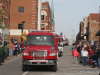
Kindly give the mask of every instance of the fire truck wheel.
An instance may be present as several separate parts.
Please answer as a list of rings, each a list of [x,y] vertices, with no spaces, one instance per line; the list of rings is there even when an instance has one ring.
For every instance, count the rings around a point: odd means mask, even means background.
[[[61,57],[61,54],[57,55],[60,57]]]
[[[57,70],[57,62],[55,62],[55,65],[53,67],[53,72],[56,72]]]
[[[27,71],[27,66],[22,64],[22,71]]]

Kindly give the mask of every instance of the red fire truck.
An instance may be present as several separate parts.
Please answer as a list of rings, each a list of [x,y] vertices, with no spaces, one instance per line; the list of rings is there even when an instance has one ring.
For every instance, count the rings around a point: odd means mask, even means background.
[[[54,72],[58,71],[57,70],[57,66],[58,54],[58,38],[56,38],[56,36],[59,37],[58,36],[49,31],[33,31],[29,33],[28,33],[27,37],[27,41],[26,46],[23,51],[22,60],[22,71],[26,71],[27,70],[27,66],[31,65],[35,66],[33,65],[36,65],[51,66],[52,67]]]

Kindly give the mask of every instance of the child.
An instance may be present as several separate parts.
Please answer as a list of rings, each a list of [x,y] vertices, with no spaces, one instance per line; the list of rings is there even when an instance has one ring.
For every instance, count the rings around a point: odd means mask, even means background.
[[[75,47],[73,44],[72,51],[72,57],[73,55],[74,47]]]
[[[79,53],[78,54],[76,47],[73,53],[74,59],[74,63],[72,64],[76,64],[77,62],[77,57]]]

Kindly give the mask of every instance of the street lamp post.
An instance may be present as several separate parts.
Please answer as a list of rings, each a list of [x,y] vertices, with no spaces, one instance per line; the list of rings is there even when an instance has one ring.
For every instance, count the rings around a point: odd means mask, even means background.
[[[5,25],[2,25],[3,36],[2,45],[3,47],[4,45],[4,33]]]
[[[75,36],[74,38],[75,34],[75,32],[72,28],[73,34],[73,42],[75,42]]]
[[[22,21],[22,33],[23,33],[24,25],[25,21]],[[23,42],[23,35],[21,37],[21,42]]]

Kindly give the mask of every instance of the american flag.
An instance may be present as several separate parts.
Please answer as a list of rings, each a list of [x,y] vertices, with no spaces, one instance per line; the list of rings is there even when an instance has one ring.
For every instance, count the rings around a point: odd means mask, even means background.
[[[63,32],[61,33],[60,34],[61,42],[63,38]]]

